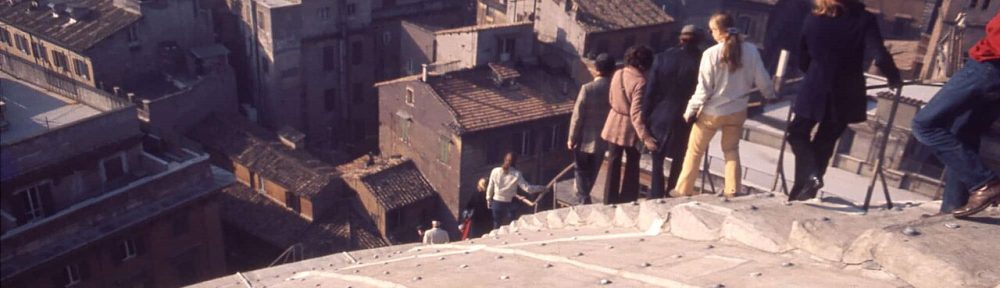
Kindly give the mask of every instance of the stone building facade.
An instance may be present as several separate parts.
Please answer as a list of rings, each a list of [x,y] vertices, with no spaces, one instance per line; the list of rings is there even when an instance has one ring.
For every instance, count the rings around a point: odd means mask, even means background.
[[[564,147],[566,140],[570,114],[578,86],[568,77],[543,71],[539,67],[526,64],[504,68],[495,64],[441,74],[431,73],[424,79],[418,75],[376,84],[380,94],[380,149],[383,155],[399,155],[411,159],[438,193],[451,217],[457,217],[462,207],[473,197],[485,197],[476,193],[476,182],[502,163],[503,154],[509,151],[520,155],[518,166],[529,182],[543,184],[571,162],[571,155]],[[455,219],[440,219],[448,223]]]
[[[9,124],[2,134],[0,211],[2,218],[0,283],[5,287],[102,287],[122,286],[177,287],[226,273],[219,219],[219,207],[213,200],[217,191],[233,182],[231,174],[216,170],[210,166],[207,155],[194,152],[187,147],[164,143],[142,134],[135,105],[109,95],[95,93],[70,97],[51,92],[10,76],[0,75],[0,84],[5,99],[18,104],[4,111]]]

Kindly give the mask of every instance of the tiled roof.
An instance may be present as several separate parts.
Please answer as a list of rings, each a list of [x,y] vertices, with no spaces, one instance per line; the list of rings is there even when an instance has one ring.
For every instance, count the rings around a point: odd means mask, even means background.
[[[372,158],[370,162],[368,157],[361,157],[353,162],[337,167],[344,173],[344,177],[358,179],[373,193],[380,206],[388,210],[404,207],[422,200],[435,197],[436,191],[426,179],[412,161],[404,158]]]
[[[213,114],[189,132],[188,136],[213,150],[222,152],[233,160],[260,175],[269,181],[276,183],[294,193],[301,196],[310,197],[317,195],[325,189],[329,183],[339,177],[336,168],[303,150],[294,150],[281,143],[274,134],[236,115],[225,119]]]
[[[560,115],[567,115],[572,112],[574,99],[579,87],[569,78],[552,75],[537,68],[524,69],[514,85],[500,87],[494,82],[491,68],[481,67],[471,69],[452,72],[439,76],[433,76],[427,81],[430,85],[454,113],[459,124],[465,132],[473,132]]]
[[[41,7],[34,10],[29,10],[32,1],[21,0],[17,1],[0,1],[0,21],[19,28],[47,40],[72,50],[80,52],[88,49],[138,20],[142,16],[113,5],[113,0],[87,0],[63,1],[69,6],[90,8],[89,16],[75,24],[67,25],[69,16],[52,17],[52,10],[47,7]]]
[[[577,6],[578,20],[588,32],[599,32],[639,27],[654,25],[673,22],[675,20],[668,15],[654,3],[650,0],[572,0]]]
[[[375,248],[387,245],[371,225],[365,221],[352,208],[338,209],[342,212],[327,219],[316,219],[311,222],[266,197],[239,183],[223,190],[220,201],[222,205],[222,215],[223,221],[259,238],[274,246],[286,248],[298,243],[302,244],[306,254],[311,257],[344,251]]]
[[[461,27],[450,29],[437,31],[436,34],[464,33],[493,29],[521,26],[530,26],[533,24],[530,22],[515,22],[513,23],[491,24],[476,25]]]

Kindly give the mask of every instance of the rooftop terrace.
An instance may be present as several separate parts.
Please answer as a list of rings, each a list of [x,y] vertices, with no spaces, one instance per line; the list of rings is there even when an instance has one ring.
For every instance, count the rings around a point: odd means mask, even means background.
[[[0,96],[6,105],[5,119],[9,124],[8,129],[0,133],[0,140],[4,145],[16,142],[44,133],[49,130],[64,126],[103,113],[101,111],[92,107],[40,88],[15,79],[6,74],[0,72]]]

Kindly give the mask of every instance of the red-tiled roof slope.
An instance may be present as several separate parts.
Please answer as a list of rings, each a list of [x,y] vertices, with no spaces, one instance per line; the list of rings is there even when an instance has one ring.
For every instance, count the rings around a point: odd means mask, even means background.
[[[551,75],[537,68],[521,69],[520,76],[513,85],[499,87],[492,79],[492,71],[486,66],[472,69],[453,72],[440,76],[431,77],[428,82],[437,94],[455,113],[458,123],[465,132],[473,132],[571,113],[578,88],[570,78]]]
[[[655,25],[674,22],[674,19],[667,14],[659,7],[650,0],[573,0],[577,6],[578,20],[588,32],[599,32]]]

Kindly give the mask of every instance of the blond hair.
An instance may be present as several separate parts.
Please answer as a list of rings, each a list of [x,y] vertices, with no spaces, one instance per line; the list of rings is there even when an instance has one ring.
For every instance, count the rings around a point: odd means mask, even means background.
[[[813,11],[813,14],[819,16],[836,17],[845,12],[846,8],[845,6],[846,2],[855,1],[857,0],[818,0],[816,6]]]

